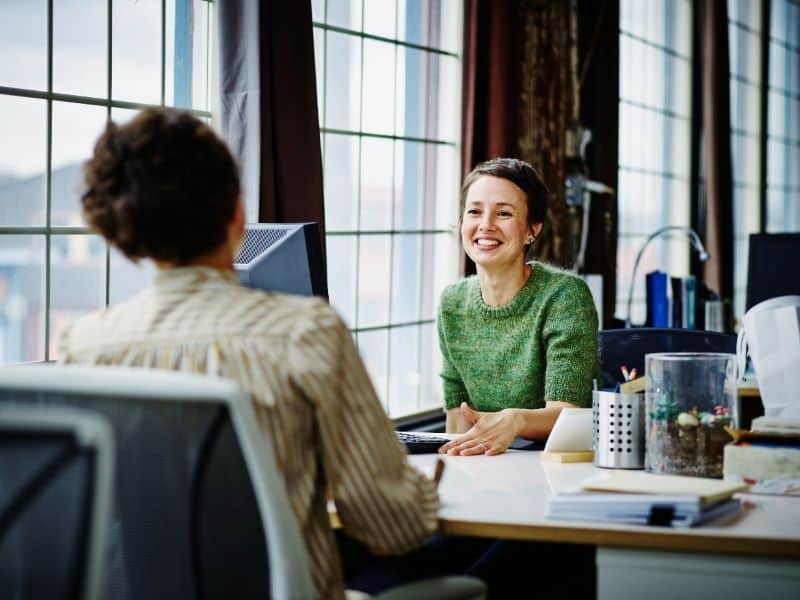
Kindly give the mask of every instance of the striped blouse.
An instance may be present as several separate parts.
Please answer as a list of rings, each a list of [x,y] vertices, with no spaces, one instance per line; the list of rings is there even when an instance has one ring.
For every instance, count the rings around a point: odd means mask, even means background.
[[[260,427],[272,438],[279,467],[286,481],[289,497],[311,557],[314,582],[322,597],[343,598],[341,567],[326,507],[326,488],[333,495],[344,530],[378,554],[399,554],[417,547],[435,530],[438,499],[433,482],[408,465],[403,451],[378,400],[351,337],[340,318],[324,301],[265,293],[240,286],[234,274],[206,267],[189,267],[159,271],[150,287],[127,301],[81,318],[65,331],[58,344],[62,362],[160,368],[201,373],[234,379],[251,395]]]

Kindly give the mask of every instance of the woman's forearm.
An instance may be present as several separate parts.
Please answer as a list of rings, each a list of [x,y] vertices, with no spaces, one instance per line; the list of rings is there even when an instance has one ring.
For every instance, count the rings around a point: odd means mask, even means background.
[[[504,411],[511,412],[514,417],[514,423],[515,435],[527,439],[543,439],[547,437],[551,431],[559,414],[563,408],[572,408],[577,407],[572,403],[551,401],[546,403],[545,408],[537,409],[524,409],[514,408],[504,409]]]

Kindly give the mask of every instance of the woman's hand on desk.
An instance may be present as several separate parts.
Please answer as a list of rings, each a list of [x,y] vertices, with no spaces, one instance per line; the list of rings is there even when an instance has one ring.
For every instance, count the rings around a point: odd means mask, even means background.
[[[478,412],[465,403],[462,403],[459,410],[462,416],[472,424],[471,428],[462,436],[442,446],[438,452],[454,455],[476,455],[480,454],[493,455],[504,453],[518,434],[520,426],[517,412],[511,409],[507,409],[496,412]]]

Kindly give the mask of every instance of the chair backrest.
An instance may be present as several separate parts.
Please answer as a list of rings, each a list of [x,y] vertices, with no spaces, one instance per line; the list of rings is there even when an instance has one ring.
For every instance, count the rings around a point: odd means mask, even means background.
[[[113,539],[115,550],[109,596],[124,599],[305,598],[315,597],[307,553],[287,498],[284,481],[278,473],[270,440],[260,431],[249,399],[232,381],[174,372],[108,367],[25,366],[0,369],[0,405],[9,404],[76,406],[98,412],[112,424],[117,444]]]
[[[73,600],[100,600],[107,597],[105,576],[107,571],[108,543],[113,483],[114,442],[110,426],[106,420],[85,411],[52,408],[43,409],[0,406],[0,591],[0,596],[19,599],[58,598]]]
[[[715,352],[736,353],[736,335],[697,330],[670,328],[629,328],[603,330],[599,331],[598,356],[601,374],[602,386],[607,387],[624,380],[620,368],[623,364],[629,369],[636,368],[639,375],[644,375],[644,358],[646,354],[660,352]]]

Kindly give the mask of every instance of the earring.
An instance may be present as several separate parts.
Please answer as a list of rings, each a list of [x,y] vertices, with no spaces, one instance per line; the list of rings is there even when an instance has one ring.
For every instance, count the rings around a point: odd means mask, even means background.
[[[529,236],[527,242],[528,244],[532,244],[536,239],[537,238],[533,236]]]

